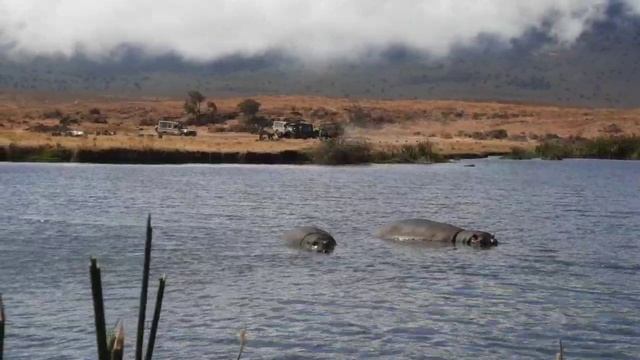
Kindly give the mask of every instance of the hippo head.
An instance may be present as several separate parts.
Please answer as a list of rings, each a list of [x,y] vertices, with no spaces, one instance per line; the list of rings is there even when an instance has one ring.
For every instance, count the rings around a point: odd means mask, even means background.
[[[471,246],[478,247],[486,248],[496,246],[498,245],[498,242],[492,234],[486,232],[478,231],[462,231],[455,237],[456,243],[460,243]]]
[[[336,241],[330,235],[323,233],[310,233],[303,238],[300,245],[304,249],[315,252],[327,254],[331,253],[334,249],[336,245]]]

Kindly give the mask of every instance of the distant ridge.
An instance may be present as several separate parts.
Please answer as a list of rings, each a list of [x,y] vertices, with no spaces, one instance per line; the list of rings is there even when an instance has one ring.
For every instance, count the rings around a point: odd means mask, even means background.
[[[488,36],[480,36],[474,46],[457,48],[445,59],[431,59],[427,56],[402,47],[392,48],[380,56],[363,59],[359,61],[327,64],[316,67],[304,64],[277,51],[250,58],[233,56],[207,64],[188,63],[175,55],[150,58],[134,47],[124,45],[114,53],[115,60],[97,63],[81,55],[70,58],[36,58],[20,61],[0,57],[0,89],[7,91],[72,92],[142,96],[182,96],[188,89],[197,89],[212,96],[237,96],[290,94],[393,99],[437,99],[494,100],[602,107],[640,107],[640,98],[636,95],[640,90],[640,17],[632,15],[618,1],[612,1],[606,11],[606,17],[596,22],[570,46],[556,46],[545,28],[534,28],[507,46]]]

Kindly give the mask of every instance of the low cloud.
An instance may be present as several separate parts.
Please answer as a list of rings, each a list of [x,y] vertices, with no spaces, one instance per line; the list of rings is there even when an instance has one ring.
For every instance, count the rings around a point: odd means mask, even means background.
[[[142,48],[150,56],[173,53],[193,61],[209,61],[233,54],[258,55],[275,49],[306,60],[350,59],[384,50],[391,46],[405,46],[434,55],[445,55],[453,47],[472,43],[479,35],[488,34],[505,41],[518,37],[531,28],[544,25],[559,43],[570,43],[586,29],[592,21],[601,17],[611,0],[541,0],[529,1],[507,0],[179,0],[103,0],[98,2],[83,0],[0,0],[0,49],[14,56],[53,55],[71,56],[80,53],[98,59],[108,59],[123,44]],[[630,11],[640,11],[640,0],[617,0],[626,2]]]

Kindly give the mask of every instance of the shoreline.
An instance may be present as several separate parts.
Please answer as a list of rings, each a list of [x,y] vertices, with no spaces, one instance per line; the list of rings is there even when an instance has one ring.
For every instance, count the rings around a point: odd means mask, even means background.
[[[0,162],[73,163],[114,164],[164,165],[187,164],[257,164],[264,165],[327,165],[315,161],[311,153],[303,150],[286,150],[278,152],[258,152],[254,151],[238,152],[176,150],[142,149],[111,148],[107,149],[74,149],[62,147],[9,145],[0,148]],[[479,159],[494,156],[506,156],[508,152],[487,152],[485,153],[476,153],[441,155],[444,161],[467,159]],[[395,161],[391,160],[382,163],[404,163],[427,164],[430,162],[418,161]],[[375,163],[377,162],[363,162],[360,164]]]

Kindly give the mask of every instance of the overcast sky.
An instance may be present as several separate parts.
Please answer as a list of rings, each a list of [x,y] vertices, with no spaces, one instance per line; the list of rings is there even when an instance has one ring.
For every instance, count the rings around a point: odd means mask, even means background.
[[[528,29],[539,25],[546,19],[553,19],[552,31],[558,42],[570,43],[595,19],[601,16],[608,0],[99,0],[0,0],[0,47],[18,55],[46,55],[53,54],[72,55],[78,51],[97,58],[108,58],[113,49],[122,44],[140,45],[150,55],[174,52],[190,60],[205,61],[236,53],[254,55],[273,49],[282,49],[303,59],[354,58],[363,53],[383,49],[391,45],[405,45],[436,55],[446,54],[452,46],[471,43],[480,33],[489,33],[506,40],[519,36]],[[640,0],[622,0],[629,4],[630,11],[640,11]]]

